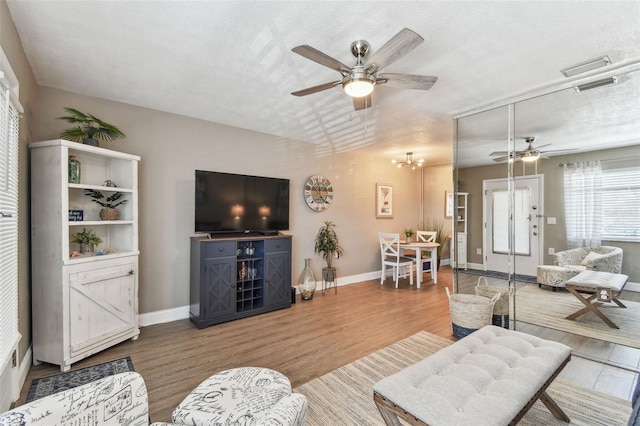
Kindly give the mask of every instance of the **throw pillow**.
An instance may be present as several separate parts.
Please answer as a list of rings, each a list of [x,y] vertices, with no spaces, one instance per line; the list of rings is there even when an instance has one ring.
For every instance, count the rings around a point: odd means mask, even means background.
[[[601,258],[603,256],[599,254],[594,252],[591,252],[582,260],[581,265],[586,266],[590,263]]]

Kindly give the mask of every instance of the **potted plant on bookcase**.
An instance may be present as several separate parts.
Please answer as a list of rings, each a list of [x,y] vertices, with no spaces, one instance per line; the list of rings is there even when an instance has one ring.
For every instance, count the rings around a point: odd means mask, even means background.
[[[102,239],[91,229],[88,230],[84,227],[83,230],[73,235],[73,239],[72,242],[80,244],[79,250],[82,254],[94,252],[96,245],[102,244]]]
[[[120,192],[115,192],[111,195],[107,197],[100,191],[91,189],[85,189],[84,191],[87,196],[91,197],[93,202],[95,202],[103,207],[100,212],[100,220],[119,220],[119,212],[115,208],[129,201],[121,198],[124,194]]]
[[[326,267],[322,268],[323,281],[330,282],[335,281],[335,268],[331,265],[334,258],[338,258],[345,253],[339,243],[337,235],[334,229],[336,225],[330,221],[325,221],[323,226],[319,230],[315,239],[315,253],[321,254],[326,263]]]
[[[99,146],[99,140],[112,141],[126,136],[119,128],[100,119],[90,114],[85,114],[74,108],[64,107],[68,115],[57,118],[72,124],[76,124],[78,126],[63,131],[60,135],[61,138],[94,146]]]

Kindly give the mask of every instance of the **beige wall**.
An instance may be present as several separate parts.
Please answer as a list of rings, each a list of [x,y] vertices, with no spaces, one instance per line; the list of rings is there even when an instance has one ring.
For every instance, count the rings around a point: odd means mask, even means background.
[[[377,231],[400,232],[406,227],[415,227],[419,222],[419,173],[393,167],[388,159],[370,155],[366,149],[338,154],[332,152],[331,147],[315,145],[133,106],[42,87],[38,91],[38,140],[54,139],[67,124],[55,119],[63,113],[63,107],[70,106],[95,115],[120,127],[127,135],[126,140],[100,144],[104,147],[141,156],[139,176],[140,186],[140,314],[183,306],[189,304],[189,240],[194,228],[194,169],[290,178],[291,182],[291,210],[290,233],[293,237],[293,280],[297,279],[304,266],[304,258],[309,257],[314,270],[318,275],[323,264],[321,257],[313,252],[315,234],[324,220],[331,220],[337,224],[336,231],[346,254],[336,262],[339,276],[349,276],[380,270]],[[312,174],[322,174],[331,180],[335,188],[334,204],[324,213],[313,212],[305,204],[302,195],[303,182]],[[390,184],[394,187],[394,219],[375,219],[375,182]],[[444,194],[445,187],[435,192]],[[434,209],[442,213],[444,207]]]
[[[640,149],[637,145],[629,147],[557,156],[547,160],[538,160],[538,174],[544,174],[544,216],[556,217],[557,224],[553,225],[544,224],[544,264],[553,264],[553,257],[547,254],[549,246],[558,251],[566,249],[566,239],[564,209],[563,182],[562,170],[558,165],[563,162],[574,162],[600,159],[601,160],[623,159],[640,155]],[[505,178],[507,174],[507,166],[504,164],[481,167],[468,168],[459,170],[459,180],[461,184],[460,192],[469,192],[469,227],[468,256],[471,263],[482,264],[482,256],[476,254],[476,248],[482,248],[482,183],[484,179]],[[640,263],[636,260],[640,259],[640,243],[611,241],[603,241],[602,244],[620,247],[624,250],[622,271],[629,276],[631,282],[640,282]],[[518,177],[524,173],[520,162],[514,171]],[[534,170],[532,165],[527,165],[526,174],[533,174]]]
[[[2,0],[0,4],[0,44],[11,65],[20,85],[20,101],[24,109],[24,113],[20,123],[19,168],[19,194],[18,227],[19,261],[18,268],[19,328],[22,338],[19,347],[18,359],[20,362],[29,347],[31,339],[30,306],[30,279],[29,246],[30,236],[29,213],[28,178],[28,154],[27,143],[31,141],[35,130],[36,102],[35,103],[37,85],[30,67],[27,61],[18,35],[7,6],[6,1]]]

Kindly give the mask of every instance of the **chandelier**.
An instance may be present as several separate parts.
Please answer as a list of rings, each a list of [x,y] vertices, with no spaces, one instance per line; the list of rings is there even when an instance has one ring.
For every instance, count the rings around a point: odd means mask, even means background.
[[[422,167],[424,161],[423,159],[415,160],[413,158],[413,152],[407,152],[406,155],[406,160],[404,161],[391,160],[392,163],[397,165],[398,168],[401,168],[405,166],[410,166],[411,169],[414,170],[418,167]]]

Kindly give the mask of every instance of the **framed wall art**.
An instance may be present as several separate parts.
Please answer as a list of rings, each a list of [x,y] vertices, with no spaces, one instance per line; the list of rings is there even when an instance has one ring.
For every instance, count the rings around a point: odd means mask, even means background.
[[[393,218],[393,190],[391,185],[376,183],[376,218]]]
[[[454,203],[454,194],[451,192],[445,192],[445,218],[449,218],[453,217]]]

